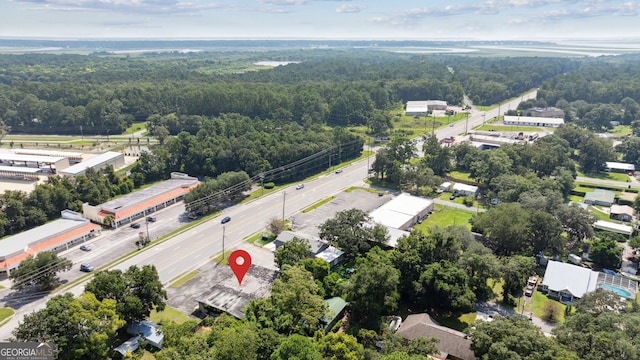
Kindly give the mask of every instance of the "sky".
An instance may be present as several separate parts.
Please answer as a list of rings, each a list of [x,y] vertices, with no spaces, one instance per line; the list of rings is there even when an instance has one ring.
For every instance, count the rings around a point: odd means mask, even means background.
[[[640,0],[438,0],[163,0],[0,0],[0,38],[91,39],[101,38],[110,39],[341,39],[492,40],[628,39],[640,37]]]

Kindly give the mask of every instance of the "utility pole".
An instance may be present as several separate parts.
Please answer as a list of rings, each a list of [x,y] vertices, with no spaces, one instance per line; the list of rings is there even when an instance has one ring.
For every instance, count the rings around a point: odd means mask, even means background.
[[[264,195],[264,174],[262,174],[260,175],[261,183],[261,196]]]
[[[224,260],[225,256],[225,227],[223,224],[222,246],[222,258],[221,263]]]
[[[151,242],[151,238],[149,233],[148,222],[148,218],[145,218],[145,222],[146,230],[147,240],[149,244]]]
[[[283,202],[282,215],[282,219],[284,225],[285,219],[285,205],[286,195],[286,191],[283,191]]]
[[[468,125],[469,115],[471,114],[467,113],[467,115],[465,125],[465,135],[469,134],[468,133]]]

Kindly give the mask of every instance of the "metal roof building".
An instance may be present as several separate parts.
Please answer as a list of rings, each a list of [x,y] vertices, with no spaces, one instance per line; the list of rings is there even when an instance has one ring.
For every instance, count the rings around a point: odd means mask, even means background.
[[[44,156],[34,155],[26,155],[10,153],[0,153],[0,165],[27,168],[35,168],[40,169],[42,168],[59,171],[69,167],[69,162],[67,158],[61,157]]]
[[[69,210],[65,210],[61,212],[62,218],[45,224],[40,226],[0,240],[0,274],[5,274],[8,276],[12,270],[19,266],[22,261],[43,251],[50,251],[59,252],[97,236],[100,231],[100,226],[91,223],[76,212]]]
[[[182,173],[173,172],[169,180],[163,182],[123,196],[113,200],[94,206],[87,204],[83,204],[83,212],[85,217],[99,223],[104,223],[107,216],[111,215],[114,221],[112,225],[118,227],[132,222],[173,204],[183,199],[184,195],[199,184],[198,179]]]
[[[433,200],[414,196],[406,193],[403,193],[392,200],[373,211],[369,215],[374,223],[378,223],[388,227],[403,230],[408,229],[420,220],[424,219],[433,209],[434,205]]]
[[[429,109],[427,101],[408,101],[406,105],[405,114],[405,115],[410,116],[427,116],[429,111]]]
[[[63,157],[68,159],[70,163],[76,163],[81,162],[84,154],[76,152],[56,151],[47,150],[41,149],[18,149],[11,151],[16,154],[31,155],[45,156],[54,157]]]
[[[504,125],[525,126],[551,127],[556,128],[563,124],[564,124],[564,119],[560,118],[538,117],[512,116],[504,116],[503,123]]]
[[[124,154],[117,152],[113,152],[109,151],[97,156],[69,167],[60,172],[61,175],[70,176],[74,177],[77,176],[82,175],[86,172],[88,168],[99,169],[111,165],[115,168],[122,167],[125,163]]]
[[[602,220],[597,220],[593,225],[594,228],[601,230],[608,231],[621,234],[628,236],[633,233],[633,227],[631,226],[621,224]]]
[[[43,174],[42,169],[38,168],[27,167],[13,166],[0,166],[0,177],[7,178],[27,180],[38,180],[38,175]]]
[[[633,172],[635,171],[635,165],[630,163],[610,162],[606,162],[605,165],[605,171],[609,171],[609,172],[613,171],[626,172],[630,171]]]

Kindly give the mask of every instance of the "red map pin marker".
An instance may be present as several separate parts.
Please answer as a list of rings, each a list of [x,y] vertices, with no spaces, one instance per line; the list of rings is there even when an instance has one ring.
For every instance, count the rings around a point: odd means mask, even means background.
[[[251,265],[252,260],[250,254],[243,250],[234,250],[229,256],[228,262],[240,285],[245,275],[249,269]]]

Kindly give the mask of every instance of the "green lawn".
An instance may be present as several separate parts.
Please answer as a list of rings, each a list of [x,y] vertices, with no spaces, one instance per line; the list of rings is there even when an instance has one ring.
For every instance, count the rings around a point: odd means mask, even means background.
[[[193,319],[187,315],[167,305],[164,310],[165,311],[160,312],[154,311],[156,310],[151,311],[149,318],[152,322],[160,323],[164,321],[172,321],[178,324],[181,324],[185,322]]]
[[[4,320],[8,318],[14,314],[14,311],[10,308],[4,308],[0,307],[0,324],[2,324]]]
[[[470,172],[453,171],[449,172],[448,177],[452,179],[453,180],[460,179],[458,180],[469,181],[473,181],[475,180],[470,177]]]
[[[558,318],[558,322],[561,323],[564,321],[564,316],[566,308],[566,305],[562,304],[556,300],[550,299],[545,295],[541,293],[536,290],[531,298],[522,296],[526,298],[527,302],[524,308],[524,315],[527,315],[533,312],[533,315],[540,318],[544,318],[544,307],[547,302],[552,302],[557,304],[561,307],[561,311]]]
[[[199,274],[199,270],[194,270],[192,271],[187,273],[183,275],[170,284],[171,287],[176,288],[180,287],[182,285],[191,279]]]
[[[477,314],[476,312],[471,312],[469,313],[459,313],[437,314],[430,314],[438,323],[442,325],[462,332],[467,328],[475,321]]]
[[[323,205],[332,201],[337,197],[335,196],[330,196],[330,197],[320,200],[306,208],[301,211],[303,213],[307,213]]]
[[[604,172],[592,173],[586,174],[579,171],[578,170],[577,175],[577,176],[593,178],[598,179],[618,181],[623,182],[627,182],[629,181],[629,177],[628,175],[624,173]]]
[[[228,265],[228,259],[231,252],[232,251],[226,251],[225,253],[217,256],[211,260],[221,265]]]
[[[592,206],[589,206],[588,209],[590,213],[594,215],[597,219],[607,221],[614,222],[618,222],[614,220],[610,218],[609,219],[609,215],[597,209]]]
[[[443,227],[447,227],[451,225],[465,225],[469,227],[468,220],[473,216],[474,212],[443,206],[444,205],[435,204],[433,213],[428,218],[424,220],[422,224],[417,224],[413,227],[419,229],[425,232],[431,227],[436,226]]]
[[[618,137],[620,137],[632,134],[632,130],[631,126],[627,125],[619,125],[617,126],[616,126],[610,131],[609,132],[614,135]]]

